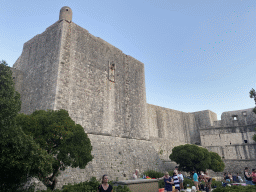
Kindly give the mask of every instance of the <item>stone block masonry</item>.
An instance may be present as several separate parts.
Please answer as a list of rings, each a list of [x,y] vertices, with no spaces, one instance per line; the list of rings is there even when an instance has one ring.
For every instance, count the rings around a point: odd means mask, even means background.
[[[141,173],[147,170],[167,171],[172,170],[175,164],[169,161],[171,150],[176,146],[186,144],[196,144],[218,153],[223,157],[226,163],[226,169],[243,170],[247,163],[252,166],[256,159],[255,148],[256,144],[251,138],[255,134],[256,116],[250,109],[222,113],[221,121],[217,121],[217,115],[210,110],[188,113],[153,105],[146,103],[146,94],[144,64],[101,39],[92,35],[86,30],[72,22],[72,10],[68,7],[63,7],[60,12],[60,19],[44,31],[24,44],[22,54],[15,63],[12,70],[15,83],[15,89],[20,92],[22,102],[21,113],[30,114],[35,110],[60,109],[66,109],[74,121],[82,126],[90,138],[93,148],[94,159],[83,169],[69,167],[58,176],[57,188],[61,188],[64,184],[84,182],[94,176],[99,179],[103,174],[108,174],[111,180],[123,180],[130,179],[135,169],[139,169]],[[38,182],[38,189],[45,189],[42,183]]]

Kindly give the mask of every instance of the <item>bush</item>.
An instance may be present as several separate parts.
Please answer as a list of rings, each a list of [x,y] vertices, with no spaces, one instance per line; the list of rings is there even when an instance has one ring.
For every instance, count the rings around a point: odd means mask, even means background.
[[[212,181],[211,186],[213,188],[218,188],[222,187],[222,182],[220,181]]]
[[[164,176],[164,173],[152,170],[148,170],[146,171],[142,174],[148,176],[152,178],[156,178],[156,179]]]
[[[126,186],[116,186],[118,187],[113,187],[113,192],[130,192],[129,188]]]
[[[256,190],[256,186],[230,186],[232,187],[227,186],[226,187],[222,187],[214,189],[213,192],[255,192]]]
[[[187,187],[188,183],[190,188],[195,185],[194,184],[194,183],[192,179],[184,178],[183,185],[185,190],[186,188],[187,190],[188,185]]]
[[[165,186],[164,180],[159,180],[158,183],[158,188],[164,188]]]
[[[160,178],[164,176],[164,173],[152,170],[148,170],[146,171],[141,175],[145,175],[148,176],[152,178],[156,178],[154,179]],[[158,187],[160,188],[164,188],[165,186],[164,180],[159,180],[158,183]],[[173,176],[173,171],[170,171],[168,172],[171,177]]]

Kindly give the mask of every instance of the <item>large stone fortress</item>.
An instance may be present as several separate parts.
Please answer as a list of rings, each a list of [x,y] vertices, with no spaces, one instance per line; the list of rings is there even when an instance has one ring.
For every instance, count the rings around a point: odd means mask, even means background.
[[[72,10],[68,7],[63,7],[60,11],[59,20],[48,28],[41,34],[37,35],[24,44],[22,53],[13,66],[13,73],[16,89],[21,93],[22,105],[21,113],[29,114],[36,110],[59,109],[66,109],[74,121],[82,126],[92,142],[94,159],[87,165],[86,169],[68,168],[58,178],[58,188],[65,184],[84,181],[94,176],[98,178],[104,174],[108,174],[114,180],[130,179],[132,172],[137,168],[142,172],[148,169],[152,169],[162,171],[172,168],[172,164],[169,160],[169,156],[173,147],[187,143],[196,144],[219,153],[224,159],[229,170],[240,171],[246,165],[255,165],[255,143],[252,139],[256,125],[256,116],[251,109],[239,111],[226,112],[222,114],[221,121],[217,121],[217,115],[209,110],[191,113],[187,113],[157,106],[146,103],[144,64],[125,54],[120,50],[101,39],[92,35],[86,30],[72,22]]]

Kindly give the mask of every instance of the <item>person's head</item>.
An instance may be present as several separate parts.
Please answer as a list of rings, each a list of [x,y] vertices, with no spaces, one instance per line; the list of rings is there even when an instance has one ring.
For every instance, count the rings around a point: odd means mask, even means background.
[[[253,170],[251,171],[255,173],[256,170],[255,169],[251,169]]]
[[[177,167],[176,165],[175,170],[178,170],[178,166]]]
[[[237,177],[239,174],[240,173],[237,173]]]
[[[245,167],[245,171],[247,172],[248,171],[248,167]]]
[[[169,176],[169,173],[167,172],[166,171],[164,175],[167,177]]]
[[[181,171],[178,171],[178,174],[181,174]]]
[[[102,183],[107,183],[108,181],[108,176],[107,175],[103,175],[102,178]]]

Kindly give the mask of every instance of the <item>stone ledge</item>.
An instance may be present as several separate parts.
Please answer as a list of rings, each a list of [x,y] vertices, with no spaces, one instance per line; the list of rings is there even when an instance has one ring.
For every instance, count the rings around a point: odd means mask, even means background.
[[[238,128],[242,127],[247,128],[251,126],[256,126],[256,124],[248,124],[246,125],[232,126],[226,126],[228,127],[223,126],[219,127],[212,126],[208,127],[202,127],[200,128],[199,126],[199,130],[203,130],[218,129],[231,129]]]
[[[224,145],[220,145],[218,146],[214,145],[210,145],[206,146],[206,145],[203,146],[204,148],[209,147],[223,147],[236,146],[241,146],[252,145],[256,145],[256,143],[250,143],[252,144],[248,143],[241,143],[243,144],[238,144]]]
[[[86,134],[91,135],[98,135],[112,137],[117,137],[125,139],[130,139],[139,140],[148,141],[152,141],[150,139],[136,138],[128,136],[120,136],[112,135],[109,133],[105,133],[91,132],[86,132]]]
[[[256,159],[222,159],[225,161],[256,161]]]
[[[147,183],[158,182],[158,179],[138,179],[136,180],[128,180],[118,181],[114,181],[113,184],[120,185],[125,185],[136,184]]]

